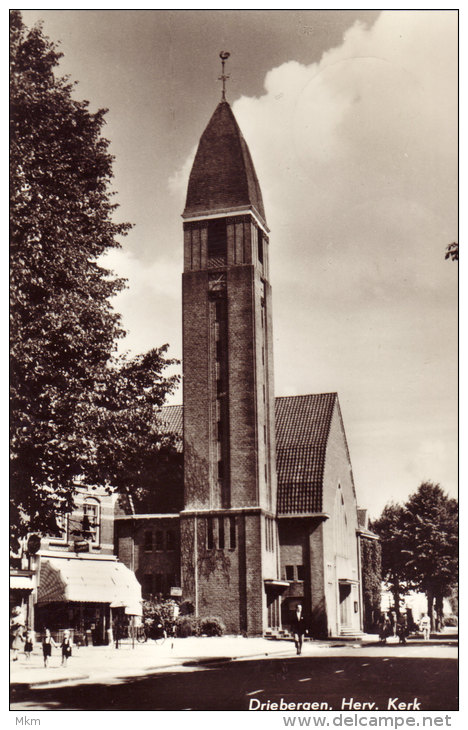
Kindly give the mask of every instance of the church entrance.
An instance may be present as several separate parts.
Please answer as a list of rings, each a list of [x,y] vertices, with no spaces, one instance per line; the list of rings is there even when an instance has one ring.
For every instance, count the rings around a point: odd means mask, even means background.
[[[351,585],[348,583],[343,583],[339,582],[339,606],[340,628],[346,628],[351,626]]]
[[[268,628],[277,629],[281,627],[280,615],[279,598],[278,593],[271,591],[267,591],[267,601],[268,623]]]

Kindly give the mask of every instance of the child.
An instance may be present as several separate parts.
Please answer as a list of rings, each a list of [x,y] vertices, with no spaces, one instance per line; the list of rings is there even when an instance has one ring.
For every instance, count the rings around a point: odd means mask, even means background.
[[[52,636],[49,629],[45,629],[45,634],[42,645],[43,651],[44,663],[44,667],[48,667],[48,661],[51,656],[51,652],[52,646],[57,647],[57,645]]]
[[[64,635],[61,646],[62,650],[62,666],[66,666],[68,658],[72,655],[72,645],[70,635],[70,630],[65,630]]]
[[[28,661],[30,660],[31,654],[33,650],[33,646],[32,633],[31,631],[27,631],[25,644],[24,649],[25,656]]]

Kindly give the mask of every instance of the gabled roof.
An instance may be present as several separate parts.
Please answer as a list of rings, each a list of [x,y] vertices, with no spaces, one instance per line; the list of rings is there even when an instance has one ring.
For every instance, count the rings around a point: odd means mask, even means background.
[[[261,191],[250,153],[229,104],[223,100],[217,107],[201,137],[189,179],[184,218],[243,208],[253,208],[265,224],[265,215]]]
[[[323,480],[326,450],[333,412],[337,399],[337,393],[284,397],[276,397],[276,460],[278,487],[277,508],[278,514],[318,513],[322,512]]]
[[[322,512],[322,492],[326,450],[334,408],[337,403],[337,393],[280,397],[275,398],[276,438],[276,462],[278,487],[277,510],[280,515]],[[167,406],[162,409],[162,418],[171,432],[178,434],[182,439],[183,431],[183,406]],[[182,452],[182,440],[177,448]]]

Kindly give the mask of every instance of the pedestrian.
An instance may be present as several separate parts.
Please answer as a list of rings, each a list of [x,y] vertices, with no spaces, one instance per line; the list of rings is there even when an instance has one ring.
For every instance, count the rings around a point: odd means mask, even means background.
[[[42,644],[44,663],[44,667],[48,667],[48,662],[52,652],[52,645],[57,649],[57,644],[53,638],[49,629],[45,629],[45,633]]]
[[[408,627],[406,614],[402,613],[397,621],[397,625],[396,629],[400,644],[406,644],[406,639],[408,635]]]
[[[379,639],[380,643],[385,644],[387,638],[392,632],[391,625],[386,613],[383,613],[380,618],[378,626],[379,626]]]
[[[306,626],[304,617],[302,611],[302,604],[297,604],[292,624],[292,628],[296,650],[297,655],[300,655],[302,650],[303,637],[306,632]]]
[[[15,623],[11,624],[10,622],[10,646],[12,650],[12,661],[18,661],[18,653],[22,646],[24,640],[23,635],[24,627]]]
[[[72,655],[72,644],[69,630],[65,630],[63,638],[61,645],[62,653],[62,663],[61,661],[62,666],[66,666],[68,658]]]
[[[31,654],[33,650],[33,637],[32,632],[28,629],[26,636],[25,644],[24,649],[25,656],[28,661],[30,660]]]
[[[430,620],[429,616],[425,613],[424,613],[420,620],[419,627],[421,631],[423,634],[423,640],[428,641],[430,637]]]
[[[397,634],[397,615],[395,610],[390,610],[390,615],[391,635],[396,636]]]

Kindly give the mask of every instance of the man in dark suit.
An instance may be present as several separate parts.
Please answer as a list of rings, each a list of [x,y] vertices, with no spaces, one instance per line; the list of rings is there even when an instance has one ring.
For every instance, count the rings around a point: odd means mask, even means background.
[[[295,610],[291,628],[292,628],[297,655],[300,655],[302,650],[303,637],[306,632],[306,625],[302,610],[302,605],[298,604]]]

